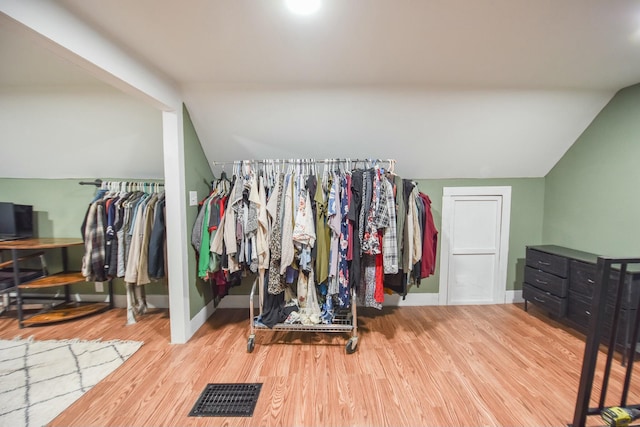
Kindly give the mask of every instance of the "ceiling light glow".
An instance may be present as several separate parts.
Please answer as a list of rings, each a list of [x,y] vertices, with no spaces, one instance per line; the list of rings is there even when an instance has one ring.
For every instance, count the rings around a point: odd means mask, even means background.
[[[310,15],[316,13],[320,9],[321,5],[321,0],[285,0],[285,3],[288,9],[293,13],[299,15]]]

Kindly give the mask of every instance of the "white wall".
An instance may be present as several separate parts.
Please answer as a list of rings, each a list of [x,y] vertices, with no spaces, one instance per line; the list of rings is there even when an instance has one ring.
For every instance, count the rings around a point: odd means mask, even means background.
[[[457,90],[421,88],[339,87],[298,88],[282,87],[211,87],[194,85],[185,87],[185,98],[209,161],[226,161],[242,159],[355,157],[398,159],[396,171],[402,176],[418,179],[526,177],[543,177],[561,157],[613,95],[613,91],[585,90]]]
[[[0,88],[0,134],[2,138],[2,156],[4,160],[0,173],[0,177],[23,178],[104,178],[163,179],[162,113],[153,107],[118,90],[105,85],[93,85],[88,87],[69,86]]]
[[[189,317],[188,286],[190,281],[184,250],[187,246],[186,219],[186,196],[184,172],[184,141],[182,117],[182,98],[172,83],[156,71],[150,69],[106,38],[53,2],[28,2],[17,0],[0,0],[0,23],[10,25],[48,49],[106,83],[144,102],[162,112],[162,138],[167,217],[168,275],[171,316],[171,342],[176,343],[185,343],[195,331]],[[77,164],[91,160],[76,158]],[[93,146],[97,152],[100,147]]]

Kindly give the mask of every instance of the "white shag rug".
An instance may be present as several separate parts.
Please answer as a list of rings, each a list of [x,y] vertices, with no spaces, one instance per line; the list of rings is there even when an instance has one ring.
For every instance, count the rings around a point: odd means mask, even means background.
[[[11,426],[40,427],[48,423],[81,396],[123,363],[140,348],[143,342],[127,341],[85,341],[75,340],[53,341],[17,340],[0,340],[0,426]]]

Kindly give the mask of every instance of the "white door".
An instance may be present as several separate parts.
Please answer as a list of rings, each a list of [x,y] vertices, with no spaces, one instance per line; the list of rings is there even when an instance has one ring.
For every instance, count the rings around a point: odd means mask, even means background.
[[[440,292],[439,299],[441,305],[487,304],[505,303],[509,227],[510,219],[510,201],[511,187],[446,187],[443,192],[441,263],[440,268]]]

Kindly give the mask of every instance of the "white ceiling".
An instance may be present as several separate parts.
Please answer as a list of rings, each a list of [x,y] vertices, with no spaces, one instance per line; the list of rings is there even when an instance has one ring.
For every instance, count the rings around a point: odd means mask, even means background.
[[[318,16],[296,17],[286,11],[281,0],[192,0],[181,2],[168,0],[61,0],[57,2],[138,59],[173,82],[183,96],[209,161],[225,161],[247,158],[302,157],[373,157],[398,159],[399,173],[416,178],[545,176],[617,90],[640,81],[640,1],[563,0],[421,0],[325,0]],[[72,84],[87,85],[91,80],[72,65],[44,54],[45,67],[37,65],[44,48],[33,43],[28,44],[0,33],[0,53],[4,61],[0,71],[0,86],[38,84],[39,77],[47,84]]]
[[[412,85],[552,89],[618,89],[640,81],[639,31],[640,27],[640,5],[638,1],[554,0],[323,0],[323,7],[317,16],[301,17],[289,14],[280,0],[191,0],[180,2],[169,0],[59,0],[63,5],[145,61],[163,71],[177,83],[299,85]]]

